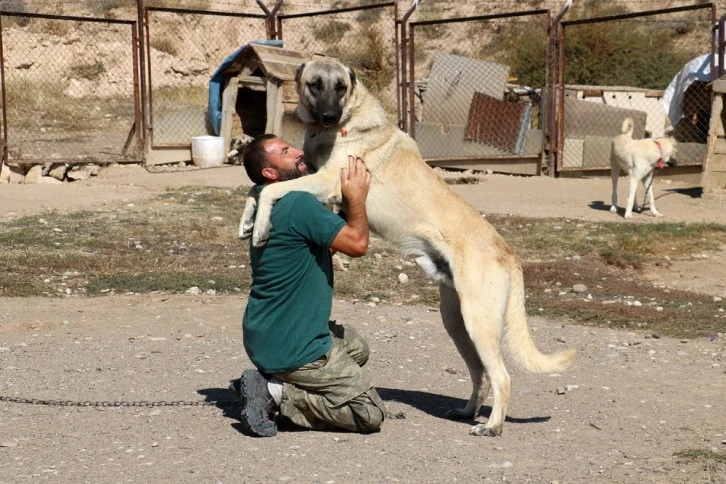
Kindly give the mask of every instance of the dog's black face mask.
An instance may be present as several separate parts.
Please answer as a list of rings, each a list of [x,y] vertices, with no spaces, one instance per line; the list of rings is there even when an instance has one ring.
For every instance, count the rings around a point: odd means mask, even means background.
[[[296,76],[297,83],[302,89],[300,95],[315,122],[326,128],[337,125],[340,121],[346,103],[356,84],[356,77],[351,68],[347,70],[336,64],[320,63],[311,63],[302,65]]]

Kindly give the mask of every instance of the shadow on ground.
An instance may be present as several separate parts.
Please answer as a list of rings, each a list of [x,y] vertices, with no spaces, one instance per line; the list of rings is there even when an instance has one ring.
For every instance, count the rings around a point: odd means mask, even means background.
[[[428,392],[394,389],[380,387],[376,387],[383,401],[392,401],[409,405],[432,416],[444,419],[446,411],[453,408],[463,408],[466,404],[465,400],[460,399]],[[505,421],[515,423],[541,423],[547,421],[552,417],[548,416],[524,418],[519,418],[507,416]],[[479,416],[489,417],[491,410],[491,406],[483,406],[479,413]]]

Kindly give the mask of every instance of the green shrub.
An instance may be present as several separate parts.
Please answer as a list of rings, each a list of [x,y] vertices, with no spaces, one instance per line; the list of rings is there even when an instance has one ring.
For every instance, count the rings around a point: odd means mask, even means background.
[[[567,29],[565,82],[570,84],[601,85],[617,85],[647,88],[662,89],[668,85],[672,78],[693,55],[672,48],[675,32],[671,29],[661,29],[657,23],[642,21],[615,21],[574,26]]]
[[[565,82],[571,84],[612,86],[617,85],[656,89],[664,89],[682,66],[698,53],[677,46],[677,40],[692,28],[663,28],[663,22],[656,22],[651,18],[637,18],[632,19],[566,26],[565,59]],[[511,74],[518,79],[518,83],[537,87],[545,84],[545,70],[546,38],[542,16],[537,16],[523,22],[511,22],[490,31],[496,32],[494,38],[480,49],[479,57],[504,63],[511,67]],[[607,8],[581,10],[572,13],[568,19],[591,18],[624,13],[623,8]]]

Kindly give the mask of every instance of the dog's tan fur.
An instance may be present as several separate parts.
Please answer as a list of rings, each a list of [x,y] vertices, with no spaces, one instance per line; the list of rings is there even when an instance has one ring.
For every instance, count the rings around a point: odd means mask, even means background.
[[[623,121],[621,133],[613,138],[611,156],[612,198],[610,211],[617,214],[617,187],[620,171],[624,170],[628,175],[628,197],[624,215],[626,219],[632,218],[632,210],[640,211],[636,199],[636,193],[638,182],[642,181],[650,211],[656,218],[663,215],[656,209],[652,186],[654,171],[659,162],[663,164],[668,163],[675,155],[677,148],[677,143],[675,139],[666,137],[656,139],[648,138],[633,141],[633,119],[629,117]]]
[[[348,154],[362,157],[373,177],[366,204],[371,230],[396,246],[404,255],[411,256],[428,275],[439,283],[441,316],[445,327],[465,361],[472,379],[473,390],[466,407],[448,410],[447,418],[474,419],[491,389],[493,394],[492,412],[486,424],[473,425],[470,434],[495,436],[501,433],[510,396],[510,378],[503,362],[500,341],[503,333],[513,358],[530,372],[558,372],[567,368],[574,356],[574,350],[547,355],[538,351],[529,332],[525,310],[522,269],[515,253],[481,215],[454,192],[423,160],[413,139],[389,122],[381,105],[357,80],[351,70],[335,61],[314,60],[299,67],[297,79],[300,102],[297,112],[307,125],[304,149],[308,162],[319,170],[314,174],[289,181],[268,185],[260,196],[258,213],[254,223],[253,244],[264,244],[270,230],[269,215],[273,203],[288,192],[298,190],[310,192],[323,202],[340,203],[340,169],[348,164]],[[248,237],[253,226],[254,199],[249,199],[240,226],[240,238]]]

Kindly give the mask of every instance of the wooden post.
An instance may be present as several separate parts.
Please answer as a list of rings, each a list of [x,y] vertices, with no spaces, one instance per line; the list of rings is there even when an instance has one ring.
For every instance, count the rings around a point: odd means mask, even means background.
[[[229,79],[227,86],[224,88],[222,98],[221,122],[219,135],[225,139],[225,149],[229,151],[231,143],[231,135],[233,123],[232,118],[236,113],[236,103],[239,85],[239,78],[236,76]]]

